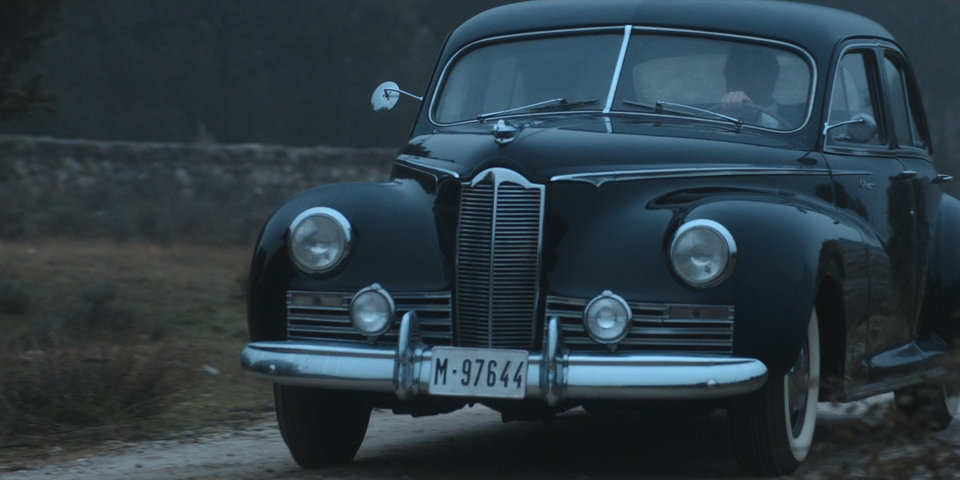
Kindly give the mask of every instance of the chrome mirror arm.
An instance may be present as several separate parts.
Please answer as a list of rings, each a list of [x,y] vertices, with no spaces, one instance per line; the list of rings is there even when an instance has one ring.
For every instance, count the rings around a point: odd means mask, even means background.
[[[852,141],[860,143],[867,142],[877,134],[877,125],[876,120],[872,116],[862,113],[858,113],[849,120],[833,124],[825,123],[822,131],[822,135],[825,139],[829,131],[841,126],[850,126],[846,132]]]
[[[395,82],[389,81],[381,84],[376,88],[371,97],[371,105],[374,111],[382,111],[391,110],[396,104],[401,94],[408,96],[415,99],[421,103],[423,98],[402,90]]]
[[[385,89],[385,91],[388,95],[391,93],[397,93],[405,95],[410,97],[418,101],[418,102],[422,102],[422,97],[414,95],[414,94],[407,92],[398,88],[394,89]]]
[[[833,124],[832,125],[826,122],[824,123],[823,128],[821,134],[825,137],[829,131],[835,128],[847,125],[856,124],[865,124],[867,121],[864,117],[857,118]]]

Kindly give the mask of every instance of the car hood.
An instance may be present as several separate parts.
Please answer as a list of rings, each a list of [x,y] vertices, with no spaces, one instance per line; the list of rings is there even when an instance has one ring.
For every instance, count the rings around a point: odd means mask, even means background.
[[[691,124],[667,124],[602,117],[588,117],[500,125],[517,130],[499,140],[491,133],[497,123],[490,122],[438,129],[434,133],[413,138],[400,152],[399,161],[444,172],[466,179],[487,168],[500,167],[512,169],[534,182],[545,183],[558,177],[571,176],[587,176],[600,173],[680,169],[723,168],[738,166],[765,168],[798,168],[799,163],[809,152],[788,138],[770,134]]]

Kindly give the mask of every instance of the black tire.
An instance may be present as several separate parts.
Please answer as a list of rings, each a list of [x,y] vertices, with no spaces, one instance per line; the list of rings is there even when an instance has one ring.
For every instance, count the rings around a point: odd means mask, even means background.
[[[349,392],[331,391],[279,385],[274,385],[274,390],[277,418],[282,436],[294,460],[303,468],[317,468],[348,463],[353,459],[365,435],[369,421],[371,409],[359,395]]]
[[[909,420],[919,426],[936,431],[946,429],[956,416],[960,405],[960,389],[956,384],[927,383],[902,389],[895,391],[895,405]]]
[[[764,475],[790,475],[807,456],[812,442],[816,421],[816,410],[819,392],[820,352],[819,327],[816,312],[812,311],[808,326],[806,340],[794,367],[785,375],[775,378],[769,378],[760,390],[734,400],[729,409],[728,414],[734,451],[742,467],[753,474]]]

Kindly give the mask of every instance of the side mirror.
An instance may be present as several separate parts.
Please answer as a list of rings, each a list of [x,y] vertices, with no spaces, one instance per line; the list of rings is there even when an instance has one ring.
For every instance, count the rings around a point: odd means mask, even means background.
[[[378,112],[391,110],[396,104],[399,98],[400,94],[406,95],[419,101],[422,101],[422,98],[402,90],[399,87],[395,82],[387,81],[379,85],[374,91],[371,97],[371,105],[374,111]]]
[[[872,139],[877,133],[877,126],[876,121],[872,115],[860,113],[855,115],[849,120],[830,125],[825,123],[822,131],[822,135],[826,136],[829,131],[838,127],[847,126],[846,132],[847,138],[851,141],[859,143],[865,143]]]
[[[866,114],[857,114],[852,118],[856,122],[847,126],[847,132],[851,139],[858,143],[864,143],[869,141],[874,137],[877,132],[877,125],[873,116]]]

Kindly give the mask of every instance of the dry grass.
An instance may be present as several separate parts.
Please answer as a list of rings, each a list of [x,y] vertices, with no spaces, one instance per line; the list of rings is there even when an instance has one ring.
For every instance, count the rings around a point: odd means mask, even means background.
[[[109,241],[48,240],[31,243],[0,242],[0,369],[0,465],[14,466],[36,456],[47,456],[52,449],[69,455],[107,440],[131,440],[163,436],[180,431],[193,431],[261,418],[270,406],[269,388],[246,377],[239,369],[238,353],[247,339],[242,282],[248,267],[250,250],[243,248],[117,243]]]
[[[109,241],[50,240],[32,243],[0,242],[0,376],[0,472],[52,455],[79,456],[109,440],[127,441],[183,435],[261,420],[272,412],[270,388],[240,372],[238,354],[247,340],[243,288],[250,252],[247,248],[117,243]],[[892,449],[865,450],[856,465],[843,464],[830,471],[823,469],[814,478],[937,478],[960,470],[960,455],[955,444],[914,426],[893,408],[877,408],[842,432],[833,432],[838,444],[818,446],[822,449],[856,450],[864,438],[878,439]],[[960,371],[957,361],[949,368]]]
[[[110,426],[147,419],[161,412],[166,406],[166,400],[176,387],[177,370],[172,367],[170,353],[164,346],[116,345],[92,347],[77,345],[68,346],[54,344],[45,349],[28,351],[16,356],[3,359],[4,368],[0,369],[0,433],[7,437],[59,433],[77,428]]]

